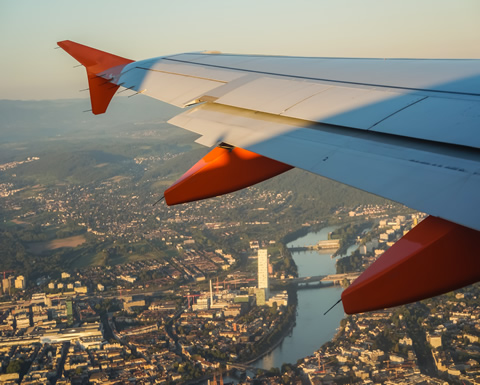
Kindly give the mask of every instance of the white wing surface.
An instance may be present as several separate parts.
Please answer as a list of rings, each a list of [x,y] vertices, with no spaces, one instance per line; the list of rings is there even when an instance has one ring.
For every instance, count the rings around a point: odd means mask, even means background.
[[[176,204],[231,192],[297,167],[401,203],[432,215],[409,232],[375,262],[341,294],[346,313],[355,313],[408,303],[459,288],[480,280],[480,265],[478,261],[478,242],[480,235],[480,60],[434,60],[319,58],[284,57],[196,53],[181,54],[135,62],[69,41],[57,43],[87,67],[93,114],[104,113],[115,91],[121,86],[180,107],[194,106],[172,119],[170,123],[199,134],[198,143],[216,147],[164,193],[167,204]]]
[[[200,134],[198,142],[210,146],[224,142],[335,180],[480,231],[480,60],[436,60],[297,58],[196,53],[157,58],[126,64],[115,83],[177,106],[199,105],[172,119],[170,123]]]

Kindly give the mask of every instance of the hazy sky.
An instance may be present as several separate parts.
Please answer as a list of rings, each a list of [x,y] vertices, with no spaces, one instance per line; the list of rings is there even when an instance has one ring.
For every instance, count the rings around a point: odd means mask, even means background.
[[[57,41],[68,39],[122,56],[136,60],[163,55],[190,51],[217,50],[224,52],[312,56],[387,57],[464,58],[480,58],[480,0],[243,0],[239,1],[217,0],[76,0],[0,0],[0,99],[50,99],[87,97],[86,93],[79,95],[78,90],[86,87],[85,70],[71,67],[78,63],[60,49],[54,50]]]

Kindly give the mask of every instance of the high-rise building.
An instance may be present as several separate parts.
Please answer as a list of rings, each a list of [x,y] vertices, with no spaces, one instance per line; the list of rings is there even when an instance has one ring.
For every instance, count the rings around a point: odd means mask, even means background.
[[[266,249],[259,249],[258,252],[258,288],[264,288],[268,289],[269,287],[268,272],[268,254]]]
[[[268,299],[269,295],[269,287],[268,264],[268,256],[267,249],[259,249],[258,252],[258,289],[265,289],[265,298]]]

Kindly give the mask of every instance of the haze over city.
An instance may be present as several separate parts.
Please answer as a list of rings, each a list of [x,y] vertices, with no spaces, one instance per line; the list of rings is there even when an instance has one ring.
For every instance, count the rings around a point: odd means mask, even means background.
[[[392,58],[480,58],[480,3],[477,0],[0,1],[0,384],[480,384],[480,285],[469,274],[477,269],[479,157],[476,129],[480,121],[479,71],[474,60],[382,60]],[[291,59],[234,55],[188,55],[128,65],[120,58],[121,74],[96,75],[89,93],[103,96],[92,103],[93,113],[104,112],[106,95],[120,87],[126,92],[114,97],[106,114],[92,115],[85,69],[73,57],[81,50],[80,59],[89,71],[91,53],[72,41],[133,60],[202,50],[238,54],[297,56]],[[247,153],[273,163],[286,172],[252,186],[258,170],[269,175],[272,163],[241,163],[241,173],[235,165]],[[208,178],[208,167],[176,183],[195,164],[218,163],[227,172]],[[380,60],[316,60],[304,57],[380,58]],[[189,200],[189,203],[170,206],[170,197]],[[247,188],[221,195],[237,182]],[[382,262],[403,261],[386,269]]]
[[[249,0],[236,3],[214,0],[204,2],[188,1],[167,2],[154,0],[133,2],[127,0],[92,2],[50,0],[45,2],[30,0],[18,1],[0,0],[0,31],[4,38],[0,42],[0,59],[2,63],[0,99],[53,99],[87,97],[77,92],[85,87],[84,69],[71,69],[76,62],[59,50],[53,50],[57,41],[68,39],[134,60],[184,52],[211,50],[233,53],[242,53],[334,57],[480,58],[478,14],[480,14],[480,4],[474,0],[459,0],[454,2],[443,0],[416,1],[412,0],[398,2],[375,0],[357,1],[353,0],[327,1],[304,0],[295,2],[266,0],[261,2]]]

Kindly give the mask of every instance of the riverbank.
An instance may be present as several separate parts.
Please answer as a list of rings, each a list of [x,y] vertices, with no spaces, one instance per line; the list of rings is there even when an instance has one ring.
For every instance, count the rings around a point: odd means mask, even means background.
[[[292,316],[288,320],[285,326],[283,327],[277,340],[264,351],[260,353],[255,357],[246,361],[242,362],[242,364],[247,365],[260,360],[265,356],[269,354],[280,345],[283,341],[292,331],[296,323],[296,318],[298,303],[298,299],[295,287],[289,285],[288,292],[289,303],[288,306],[292,309],[291,312]]]
[[[276,342],[264,352],[252,359],[241,363],[241,364],[245,365],[249,365],[259,360],[265,356],[269,354],[281,344],[285,338],[286,337],[291,333],[295,325],[295,321],[289,325],[289,328],[285,330],[280,339]]]
[[[328,226],[328,222],[322,222],[322,223],[311,225],[303,226],[303,227],[284,236],[281,241],[285,246],[285,248],[287,244],[299,239],[305,236],[310,233],[314,233],[318,232],[323,228],[327,226]]]
[[[325,317],[323,313],[341,296],[342,288],[338,286],[329,286],[331,287],[313,288],[306,290],[295,290],[297,297],[297,305],[295,321],[272,346],[260,355],[257,361],[248,360],[250,365],[265,370],[269,370],[273,367],[280,368],[283,363],[294,364],[300,359],[310,355],[325,343],[331,340],[336,333],[341,320],[345,315],[341,306],[334,307]],[[298,277],[304,277],[318,275],[335,274],[335,260],[330,259],[331,253],[320,253],[316,251],[307,251],[299,253],[291,253],[298,270]],[[302,237],[290,240],[296,245],[303,245],[314,244],[321,240],[327,240],[329,233],[339,226],[323,226],[320,231],[312,232],[310,228],[302,229],[294,234],[304,233]]]

